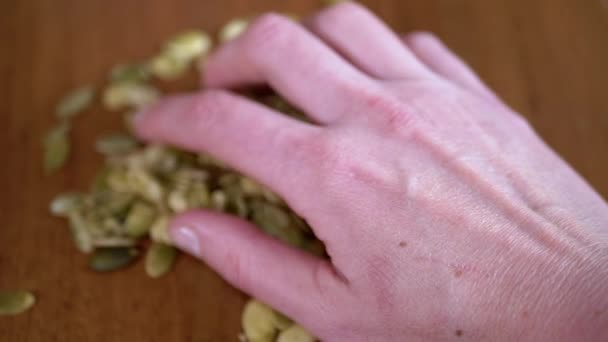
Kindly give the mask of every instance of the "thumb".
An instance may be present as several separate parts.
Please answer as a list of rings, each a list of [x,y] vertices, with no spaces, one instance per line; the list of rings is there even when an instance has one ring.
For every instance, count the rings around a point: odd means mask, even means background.
[[[171,222],[170,235],[177,247],[204,261],[232,285],[263,301],[292,318],[304,324],[312,318],[317,318],[333,306],[328,303],[337,287],[346,285],[336,273],[330,262],[289,246],[263,233],[249,222],[237,217],[211,211],[193,211],[178,216]]]

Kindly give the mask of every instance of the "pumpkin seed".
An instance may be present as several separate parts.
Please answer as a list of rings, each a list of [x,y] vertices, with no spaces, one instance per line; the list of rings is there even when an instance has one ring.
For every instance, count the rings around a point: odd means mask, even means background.
[[[172,245],[172,240],[169,234],[169,217],[164,215],[159,217],[158,217],[152,226],[150,232],[150,236],[153,241],[170,245]]]
[[[211,207],[219,211],[223,211],[226,209],[227,203],[227,197],[224,191],[220,190],[216,190],[211,193]]]
[[[35,303],[35,296],[31,293],[27,291],[21,290],[0,290],[0,315],[16,315],[24,312],[31,308]]]
[[[120,82],[112,84],[106,88],[103,94],[103,103],[105,108],[110,111],[115,111],[126,108],[138,109],[156,102],[160,95],[160,92],[155,88],[153,86],[142,83],[134,82]]]
[[[141,237],[148,233],[157,215],[156,210],[151,206],[142,202],[136,202],[130,210],[125,222],[125,229],[127,234],[132,237],[136,238]]]
[[[136,149],[139,145],[139,141],[132,136],[125,134],[111,134],[103,137],[97,140],[96,145],[96,150],[100,153],[106,155],[120,155],[125,154],[131,152]]]
[[[44,152],[44,168],[48,174],[56,171],[63,167],[69,157],[70,149],[70,145],[68,135],[70,128],[68,122],[62,122],[48,133],[43,142]]]
[[[295,324],[280,333],[276,341],[277,342],[313,342],[317,339],[306,330],[302,327],[296,324]]]
[[[146,274],[152,278],[156,278],[161,276],[169,272],[175,260],[177,253],[175,248],[171,246],[161,243],[153,243],[148,250],[146,256],[145,262],[145,266]]]
[[[137,243],[132,238],[124,237],[119,237],[113,236],[115,237],[109,236],[111,237],[98,237],[94,239],[93,243],[95,247],[132,247]]]
[[[70,193],[66,193],[57,195],[52,201],[50,205],[50,211],[53,215],[61,217],[67,217],[68,213],[79,208],[83,203],[83,194],[74,192]]]
[[[89,267],[93,270],[99,272],[109,272],[121,269],[131,264],[135,260],[138,255],[137,249],[128,247],[114,247],[110,248],[99,248],[95,250],[89,262]]]
[[[182,61],[188,63],[195,59],[205,55],[209,52],[212,46],[211,38],[205,32],[193,30],[181,33],[176,36],[168,42],[165,48],[164,54],[178,61]]]
[[[248,341],[253,342],[273,342],[277,333],[276,322],[276,316],[274,310],[265,304],[255,300],[250,300],[245,306],[242,315],[242,324],[244,333]]]
[[[219,40],[224,43],[234,39],[243,33],[247,28],[249,24],[249,21],[245,19],[234,19],[226,23],[222,28],[219,33]]]
[[[111,83],[124,82],[147,82],[150,78],[150,71],[146,63],[131,63],[127,64],[122,64],[114,66],[110,72],[109,79]]]
[[[165,54],[161,54],[153,58],[149,63],[151,72],[154,76],[160,79],[169,81],[174,80],[184,75],[189,69],[190,63],[180,60],[176,59],[171,56]]]
[[[58,104],[55,111],[58,118],[61,119],[67,119],[72,117],[78,114],[83,111],[90,106],[94,98],[95,93],[95,89],[91,86],[85,86],[76,89],[72,91],[61,100]]]
[[[180,213],[185,211],[188,210],[188,201],[186,197],[186,194],[182,191],[174,190],[176,191],[173,191],[169,194],[167,202],[168,202],[168,207],[175,213]]]
[[[93,251],[93,245],[91,236],[89,230],[88,224],[82,214],[82,213],[75,211],[69,211],[68,214],[68,218],[70,222],[70,228],[74,242],[77,247],[81,252],[85,253],[89,253]]]

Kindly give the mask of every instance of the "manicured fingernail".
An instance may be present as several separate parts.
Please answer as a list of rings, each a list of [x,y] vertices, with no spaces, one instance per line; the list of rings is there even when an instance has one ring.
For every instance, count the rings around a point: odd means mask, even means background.
[[[191,228],[184,226],[173,230],[171,230],[171,237],[174,243],[181,249],[193,255],[200,255],[200,247],[197,235]]]

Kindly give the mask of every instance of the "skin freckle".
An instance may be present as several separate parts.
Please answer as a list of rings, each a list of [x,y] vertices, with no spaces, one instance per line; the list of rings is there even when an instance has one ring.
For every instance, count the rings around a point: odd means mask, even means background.
[[[402,248],[407,246],[407,242],[406,241],[403,241],[399,242],[399,247],[400,247]]]
[[[464,273],[463,270],[459,269],[457,269],[454,271],[454,275],[457,279],[458,278],[462,277],[463,273]]]
[[[462,337],[463,335],[463,330],[459,329],[455,331],[455,335],[458,337]]]

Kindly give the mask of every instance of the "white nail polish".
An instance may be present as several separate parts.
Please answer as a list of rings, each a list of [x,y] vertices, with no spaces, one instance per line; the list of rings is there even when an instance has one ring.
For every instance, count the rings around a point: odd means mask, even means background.
[[[200,251],[200,247],[198,239],[196,234],[190,228],[186,227],[180,227],[172,231],[172,239],[177,246],[181,249],[191,254],[195,255],[199,255]]]

